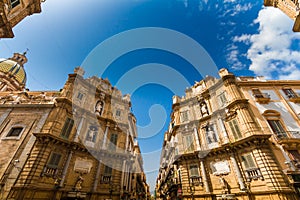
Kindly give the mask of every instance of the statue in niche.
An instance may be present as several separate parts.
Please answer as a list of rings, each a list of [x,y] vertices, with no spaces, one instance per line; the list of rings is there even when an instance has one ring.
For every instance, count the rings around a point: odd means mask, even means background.
[[[98,129],[96,126],[90,126],[86,137],[86,141],[95,142],[96,140],[97,133]]]
[[[207,139],[209,144],[213,143],[218,142],[217,139],[216,135],[214,131],[213,125],[207,125],[206,127],[206,131]]]
[[[205,102],[206,101],[202,101],[200,104],[200,108],[201,114],[203,117],[209,115],[207,105]]]
[[[103,110],[103,102],[102,101],[98,101],[96,104],[95,109],[95,113],[98,113],[101,117]]]

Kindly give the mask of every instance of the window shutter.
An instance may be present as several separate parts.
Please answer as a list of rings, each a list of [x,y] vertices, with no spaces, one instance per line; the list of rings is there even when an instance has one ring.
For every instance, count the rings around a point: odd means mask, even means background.
[[[112,175],[112,168],[108,166],[105,166],[105,170],[104,171],[105,175]]]
[[[18,137],[22,131],[24,129],[21,127],[13,127],[9,132],[6,137]]]
[[[242,137],[239,127],[236,120],[234,119],[230,121],[229,124],[231,130],[235,139],[238,139]]]
[[[242,158],[243,163],[246,170],[247,169],[256,168],[255,162],[251,154],[245,154],[247,155],[243,155]]]
[[[190,177],[195,176],[193,177],[198,177],[199,175],[198,166],[196,165],[190,165]]]
[[[61,134],[63,137],[68,138],[72,130],[74,124],[74,120],[69,118],[67,118],[63,127]]]
[[[53,153],[52,152],[51,157],[48,164],[52,166],[58,166],[61,158],[61,154],[56,153]]]

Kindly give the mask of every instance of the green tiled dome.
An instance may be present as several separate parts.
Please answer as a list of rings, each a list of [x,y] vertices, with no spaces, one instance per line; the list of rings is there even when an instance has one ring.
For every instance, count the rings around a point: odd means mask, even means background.
[[[26,82],[26,74],[24,68],[15,61],[8,59],[0,59],[0,72],[6,73],[7,74],[15,78],[16,82],[17,81],[21,84],[25,84]]]

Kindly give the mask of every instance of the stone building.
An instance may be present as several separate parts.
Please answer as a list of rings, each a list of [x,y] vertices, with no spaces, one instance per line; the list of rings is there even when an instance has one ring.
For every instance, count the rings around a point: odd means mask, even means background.
[[[299,119],[300,109],[299,102],[300,81],[267,81],[259,77],[236,77],[225,69],[221,69],[219,73],[220,79],[208,76],[203,80],[186,90],[186,95],[181,98],[177,96],[173,97],[173,108],[170,125],[165,134],[159,172],[156,187],[156,195],[158,199],[267,199],[279,199],[294,200],[298,199],[300,178],[299,161],[300,123]]]
[[[84,70],[79,67],[75,69],[73,74],[69,74],[68,80],[60,91],[30,91],[25,88],[26,76],[24,65],[27,60],[25,54],[15,53],[11,59],[0,59],[0,150],[0,199],[112,199],[116,200],[123,199],[131,199],[138,192],[148,194],[146,180],[143,174],[142,158],[139,153],[139,147],[137,142],[136,120],[131,110],[130,95],[122,95],[120,91],[114,87],[106,80],[97,77],[83,78]]]
[[[13,38],[14,36],[12,29],[17,24],[26,17],[35,13],[40,13],[41,11],[41,2],[43,2],[43,0],[4,0],[0,1],[0,38]]]
[[[278,8],[282,11],[289,17],[293,20],[295,21],[293,28],[294,33],[295,32],[299,32],[300,30],[300,17],[299,13],[300,9],[300,2],[297,0],[264,0],[264,5],[267,6],[272,6]],[[275,21],[274,23],[276,23]]]

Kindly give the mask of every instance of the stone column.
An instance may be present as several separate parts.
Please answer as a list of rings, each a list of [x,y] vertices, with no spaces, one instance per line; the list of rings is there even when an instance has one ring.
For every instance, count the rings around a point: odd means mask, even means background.
[[[219,117],[218,120],[219,126],[221,130],[223,138],[224,138],[224,141],[222,142],[227,143],[229,142],[229,138],[227,133],[226,130],[226,129],[221,117]]]
[[[200,160],[200,164],[201,172],[203,180],[205,191],[205,192],[209,193],[210,191],[209,185],[206,172],[204,164],[204,162],[201,158]]]
[[[108,133],[109,125],[109,121],[106,125],[106,127],[103,139],[102,149],[104,149],[105,151],[106,147],[106,142]]]
[[[125,150],[124,150],[126,154],[129,144],[128,145],[129,142],[129,134],[130,134],[128,130],[127,131],[127,132],[125,144]]]
[[[83,116],[80,120],[77,130],[76,134],[74,138],[74,142],[79,142],[79,138],[80,132],[81,131],[84,119],[84,118]]]
[[[196,127],[194,127],[194,134],[196,141],[196,150],[199,151],[200,151],[200,142],[198,132]]]
[[[122,168],[122,172],[120,173],[122,173],[121,178],[121,185],[120,192],[123,193],[123,189],[125,178],[126,173],[125,170],[126,164],[126,160],[123,160]]]
[[[99,180],[101,167],[101,160],[99,160],[97,166],[96,176],[93,184],[93,192],[96,192]]]
[[[62,173],[62,178],[60,182],[60,185],[58,186],[63,187],[64,185],[64,183],[68,169],[69,169],[69,165],[73,154],[73,151],[70,151],[68,155],[68,157]]]
[[[240,190],[244,190],[246,189],[245,186],[241,172],[237,162],[234,155],[232,153],[230,156],[231,161],[233,165],[233,167],[237,176],[239,185],[240,186]]]

